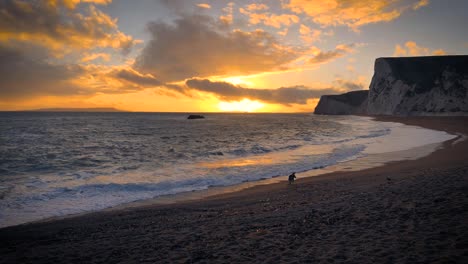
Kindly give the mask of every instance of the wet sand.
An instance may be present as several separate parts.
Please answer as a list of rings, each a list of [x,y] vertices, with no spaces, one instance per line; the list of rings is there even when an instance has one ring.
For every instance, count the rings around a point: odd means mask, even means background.
[[[142,207],[100,212],[64,219],[0,229],[0,263],[196,263],[253,263],[468,263],[468,140],[462,141],[456,139],[443,143],[445,147],[419,160],[394,162],[380,167],[359,171],[333,173],[320,176],[300,179],[290,186],[286,181],[276,184],[258,186],[241,191],[217,196],[206,199],[167,205],[147,205]],[[380,121],[392,121],[455,133],[468,135],[468,117],[411,117],[407,118],[379,117]]]

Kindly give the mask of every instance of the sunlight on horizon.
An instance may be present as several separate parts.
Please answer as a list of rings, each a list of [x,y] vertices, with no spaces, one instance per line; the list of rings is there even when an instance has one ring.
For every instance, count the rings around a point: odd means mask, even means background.
[[[251,82],[245,80],[244,77],[238,76],[234,76],[232,77],[228,77],[221,79],[224,81],[232,84],[237,86],[250,87],[255,85]]]
[[[221,111],[230,112],[254,112],[264,107],[266,105],[257,101],[253,101],[249,99],[245,98],[243,100],[239,101],[225,102],[223,101],[218,103],[218,107]]]
[[[0,20],[7,18],[8,23],[0,23],[0,111],[23,111],[46,108],[101,108],[112,107],[123,111],[150,112],[311,112],[322,95],[367,89],[372,79],[374,60],[381,57],[405,57],[465,54],[468,42],[462,23],[455,18],[466,18],[464,11],[468,9],[468,0],[456,0],[448,6],[441,1],[419,0],[327,0],[325,4],[308,0],[252,1],[175,1],[159,0],[143,1],[91,0],[59,0],[10,1],[8,5],[1,4]]]

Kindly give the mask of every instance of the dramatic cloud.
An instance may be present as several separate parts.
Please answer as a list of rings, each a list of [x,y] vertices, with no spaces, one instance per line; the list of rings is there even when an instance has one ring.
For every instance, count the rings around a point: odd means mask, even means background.
[[[245,88],[225,82],[215,82],[205,79],[191,79],[186,81],[186,85],[190,88],[205,92],[211,93],[216,95],[221,99],[231,101],[246,98],[263,101],[268,103],[281,104],[288,106],[292,104],[307,104],[307,100],[319,97],[324,94],[335,94],[340,92],[340,90],[335,88],[321,89],[320,90],[307,88],[303,86],[285,87],[274,89],[255,89]]]
[[[15,43],[16,45],[9,46],[4,44],[0,44],[0,88],[0,101],[11,100],[18,100],[42,96],[74,96],[78,95],[87,96],[91,96],[100,93],[112,94],[133,92],[148,88],[157,88],[173,90],[183,92],[180,87],[173,87],[165,86],[158,80],[150,74],[143,74],[129,68],[105,66],[69,64],[63,63],[59,64],[51,62],[46,49],[40,46]],[[100,54],[91,54],[90,57],[100,56]]]
[[[402,46],[398,44],[395,46],[395,50],[393,56],[418,56],[439,55],[446,55],[447,53],[443,50],[442,49],[432,50],[426,47],[420,46],[418,46],[416,42],[412,41],[408,41]]]
[[[136,84],[146,87],[153,87],[162,85],[162,83],[153,76],[149,74],[144,75],[135,71],[131,69],[120,69],[122,70],[115,71],[114,74],[115,77]]]
[[[85,55],[81,60],[81,62],[88,62],[93,61],[99,59],[101,59],[105,61],[109,61],[111,57],[110,54],[104,53],[93,53],[89,54],[85,54]]]
[[[89,97],[99,94],[107,94],[128,93],[154,87],[158,91],[170,90],[184,93],[182,87],[166,85],[149,73],[141,73],[127,66],[101,66],[93,64],[96,60],[109,61],[111,57],[111,53],[101,52],[105,49],[93,49],[97,47],[108,47],[126,50],[134,43],[132,39],[117,30],[116,21],[100,11],[91,5],[82,4],[77,0],[68,1],[0,1],[0,102],[15,101],[45,96],[63,97],[70,96],[84,96]],[[78,53],[66,55],[69,57],[57,57],[57,53],[66,53],[70,50],[79,51],[85,49],[78,58]],[[105,4],[110,1],[87,0],[96,4]],[[120,37],[132,41],[128,42],[119,42]],[[79,13],[85,10],[90,11],[85,14]]]
[[[0,81],[0,98],[5,99],[13,99],[31,97],[39,95],[74,95],[87,93],[87,91],[73,84],[70,80],[83,74],[84,70],[82,67],[75,65],[56,65],[46,61],[46,57],[40,54],[44,54],[44,50],[34,50],[31,47],[29,55],[17,48],[9,47],[0,44]]]
[[[78,106],[93,103],[98,105],[117,104],[134,98],[128,109],[146,104],[148,109],[163,111],[190,109],[203,105],[204,110],[215,110],[217,99],[226,103],[252,100],[275,104],[271,109],[287,109],[282,106],[292,106],[291,110],[307,109],[322,95],[364,89],[368,80],[363,75],[367,68],[349,57],[374,58],[389,50],[397,56],[443,55],[446,51],[421,46],[412,41],[382,45],[362,51],[362,56],[351,56],[362,44],[335,44],[358,42],[361,38],[368,39],[377,29],[367,30],[363,27],[361,34],[345,33],[348,29],[359,31],[363,25],[394,20],[402,14],[419,13],[413,20],[426,15],[418,10],[429,4],[429,0],[338,0],[224,1],[182,0],[153,0],[148,3],[135,5],[128,1],[111,4],[112,0],[0,0],[0,108],[5,109],[18,109],[27,105],[65,105],[73,100]],[[441,27],[421,23],[422,32],[433,31],[432,36],[421,36],[427,45],[441,42],[436,31],[444,28],[459,29],[450,26],[448,18]],[[143,41],[134,39],[131,35],[139,35],[146,24],[147,34],[144,44],[136,52],[133,46]],[[449,42],[445,48],[458,52],[460,45],[468,46],[463,40]],[[400,24],[387,24],[382,30],[395,30]],[[273,83],[278,84],[260,89],[249,88]],[[336,76],[353,76],[354,80],[346,80]],[[292,84],[318,83],[309,87]],[[331,62],[330,67],[322,68],[323,64]],[[139,15],[137,19],[131,14],[132,10]],[[149,8],[155,12],[143,12]]]
[[[283,26],[289,26],[299,22],[299,17],[293,14],[283,14],[277,15],[279,14],[263,13],[257,13],[254,11],[261,10],[258,6],[252,7],[252,5],[248,5],[246,9],[240,7],[239,12],[249,17],[249,23],[252,25],[262,24],[273,27],[277,28],[281,28]]]
[[[44,0],[34,1],[0,1],[0,41],[6,41],[13,40],[34,43],[53,49],[63,49],[70,47],[77,49],[88,49],[98,47],[109,47],[119,49],[126,54],[136,42],[133,38],[119,31],[117,27],[117,20],[112,18],[98,9],[92,4],[83,4],[78,8],[79,1],[70,0],[60,1],[48,1]],[[111,1],[94,1],[89,0],[81,2],[105,4]]]
[[[80,85],[88,88],[95,93],[112,94],[120,94],[137,92],[146,89],[153,89],[154,91],[161,92],[164,90],[169,90],[184,93],[184,87],[180,87],[176,85],[167,85],[162,82],[150,74],[143,74],[127,66],[104,66],[90,65],[85,67],[86,72],[80,78]]]
[[[324,0],[320,1],[300,0],[290,0],[284,2],[283,6],[297,13],[304,13],[311,17],[314,22],[323,26],[335,26],[344,25],[357,30],[360,26],[373,23],[384,22],[390,21],[396,19],[404,12],[411,9],[418,9],[428,4],[428,0],[399,0],[387,1],[365,0]]]
[[[138,71],[148,73],[165,82],[183,80],[188,78],[230,74],[235,75],[248,74],[278,69],[297,58],[300,54],[295,50],[289,47],[280,45],[274,36],[264,31],[243,32],[239,30],[231,31],[219,24],[214,20],[205,16],[186,16],[174,21],[174,26],[161,22],[150,22],[147,27],[152,37],[136,60],[135,66]]]
[[[315,56],[308,60],[309,65],[310,64],[321,64],[326,63],[338,58],[345,56],[346,54],[354,52],[354,48],[359,45],[357,44],[350,44],[348,45],[344,44],[340,44],[342,45],[337,45],[335,49],[330,51],[319,51]]]

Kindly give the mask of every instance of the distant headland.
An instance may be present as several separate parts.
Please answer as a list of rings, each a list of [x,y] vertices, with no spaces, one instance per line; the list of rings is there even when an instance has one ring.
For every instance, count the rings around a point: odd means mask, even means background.
[[[355,91],[340,95],[323,95],[320,100],[315,110],[315,114],[357,114],[406,116],[419,115],[431,116],[440,115],[458,116],[463,115],[468,115],[468,55],[449,56],[403,57],[383,58],[377,58],[375,62],[374,73],[369,90]]]
[[[114,108],[39,108],[41,109],[27,110],[25,111],[38,112],[125,112],[125,111]]]

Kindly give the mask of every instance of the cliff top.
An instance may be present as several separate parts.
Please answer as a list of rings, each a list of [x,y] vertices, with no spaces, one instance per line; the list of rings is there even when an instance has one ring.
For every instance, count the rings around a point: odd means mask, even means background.
[[[379,64],[385,62],[389,65],[395,78],[403,81],[408,84],[416,84],[416,93],[424,92],[432,87],[436,79],[440,78],[442,73],[447,70],[454,72],[460,75],[468,75],[468,55],[452,55],[448,56],[432,56],[410,57],[387,57],[377,58],[375,62],[375,70],[377,70]]]
[[[364,100],[367,99],[368,94],[369,90],[360,90],[358,91],[353,91],[342,94],[336,95],[322,95],[331,99],[348,104],[352,105],[353,106],[357,106],[361,105]]]

